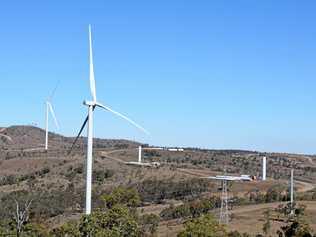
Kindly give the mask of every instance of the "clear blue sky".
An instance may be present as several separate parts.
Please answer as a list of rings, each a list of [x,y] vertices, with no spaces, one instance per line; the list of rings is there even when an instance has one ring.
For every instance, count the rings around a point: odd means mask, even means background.
[[[316,14],[316,1],[277,1],[273,0],[257,1],[185,1],[181,0],[139,1],[17,1],[13,0],[1,2],[0,15],[1,41],[0,45],[1,111],[0,126],[37,123],[40,127],[44,127],[44,101],[59,79],[60,84],[53,101],[56,113],[61,125],[60,133],[67,135],[76,134],[87,112],[81,101],[90,98],[88,79],[88,23],[92,24],[94,47],[94,58],[98,97],[100,101],[129,116],[152,132],[150,137],[145,136],[120,119],[100,110],[95,113],[95,136],[105,138],[128,138],[159,145],[246,149],[265,151],[316,153]],[[54,132],[53,124],[50,120],[50,127]]]

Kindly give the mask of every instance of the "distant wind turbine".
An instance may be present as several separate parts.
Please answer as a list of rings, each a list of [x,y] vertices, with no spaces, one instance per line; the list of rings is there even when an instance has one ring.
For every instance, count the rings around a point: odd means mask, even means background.
[[[46,114],[45,118],[46,120],[46,124],[45,144],[45,150],[48,150],[48,138],[49,114],[51,114],[53,118],[56,128],[59,129],[59,125],[53,108],[52,103],[52,99],[54,95],[58,85],[58,82],[56,86],[54,89],[51,94],[46,101]]]
[[[91,27],[89,24],[89,52],[90,58],[89,56],[90,66],[90,77],[89,75],[90,83],[90,89],[92,97],[92,101],[85,101],[82,103],[88,107],[88,114],[70,150],[70,153],[86,125],[88,123],[87,157],[86,166],[86,201],[85,214],[87,215],[91,214],[91,200],[92,178],[92,167],[93,159],[92,155],[93,151],[93,113],[95,108],[98,107],[102,108],[122,118],[130,123],[139,129],[144,133],[149,134],[145,129],[124,115],[120,113],[113,110],[109,107],[97,102],[96,93],[96,85],[94,75],[94,73],[92,47]]]
[[[294,215],[294,170],[292,167],[291,171],[290,186],[290,199],[291,209],[291,213],[289,214]]]
[[[146,162],[142,162],[142,147],[141,144],[138,148],[138,160],[137,162],[133,161],[129,161],[124,163],[128,165],[138,166],[151,167],[157,168],[161,165],[160,164],[159,162],[149,162],[151,163]]]

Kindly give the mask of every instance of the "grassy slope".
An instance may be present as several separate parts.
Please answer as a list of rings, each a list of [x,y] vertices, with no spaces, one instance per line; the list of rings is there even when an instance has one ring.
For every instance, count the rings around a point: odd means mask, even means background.
[[[261,154],[257,152],[243,151],[201,150],[188,149],[184,152],[172,152],[166,151],[144,152],[144,160],[149,161],[159,161],[164,165],[158,169],[139,168],[125,165],[120,161],[137,161],[137,143],[124,140],[113,140],[95,139],[94,170],[114,170],[114,175],[100,183],[95,181],[94,188],[99,191],[106,190],[110,187],[140,182],[149,179],[154,179],[178,181],[222,173],[225,163],[230,174],[246,174],[259,175],[261,168]],[[55,189],[64,190],[72,184],[78,191],[84,187],[84,172],[73,172],[79,169],[83,170],[85,154],[84,139],[81,138],[71,155],[66,154],[74,139],[50,133],[50,148],[48,152],[38,149],[43,147],[44,131],[35,127],[25,126],[16,126],[0,130],[6,137],[0,136],[0,177],[11,175],[16,176],[35,174],[35,179],[31,181],[38,188],[44,191],[49,191]],[[271,179],[267,182],[237,183],[231,187],[231,192],[236,195],[243,194],[255,189],[264,191],[276,183],[286,185],[290,167],[296,167],[296,177],[303,182],[298,187],[306,191],[305,183],[316,184],[315,157],[302,155],[273,153],[268,155],[268,176],[279,180]],[[258,205],[259,211],[248,212],[246,208],[244,212],[236,213],[237,218],[232,221],[232,228],[240,228],[247,231],[247,220],[256,222],[249,227],[253,233],[261,230],[261,220],[262,210]],[[26,179],[16,184],[0,186],[1,195],[17,190],[28,189],[30,180]],[[166,233],[170,236],[182,226],[175,220],[161,224],[159,231],[162,235]],[[83,199],[76,212],[65,213],[65,216],[54,217],[48,223],[60,224],[66,220],[79,217],[75,213],[81,213],[83,204]],[[219,183],[210,180],[213,184],[210,190],[213,194],[218,192]],[[154,205],[147,208],[157,213],[165,206],[158,206]],[[48,168],[49,172],[40,176],[35,173]],[[308,214],[314,214],[314,204],[309,204],[311,209]],[[114,159],[107,159],[108,154]],[[309,170],[310,166],[315,170]]]

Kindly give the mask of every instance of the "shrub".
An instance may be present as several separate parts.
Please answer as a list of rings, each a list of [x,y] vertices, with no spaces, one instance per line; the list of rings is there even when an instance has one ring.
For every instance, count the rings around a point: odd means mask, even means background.
[[[114,175],[114,171],[113,170],[109,170],[108,169],[104,170],[99,170],[93,171],[93,179],[99,184],[103,183],[105,179],[112,177]]]
[[[160,220],[159,216],[158,216],[154,214],[143,214],[139,219],[139,223],[141,226],[142,233],[145,234],[149,233],[150,234],[154,234],[157,230]]]
[[[191,199],[197,196],[203,192],[206,192],[209,188],[209,184],[207,180],[199,179],[195,179],[187,180],[176,182],[171,179],[167,180],[155,180],[157,179],[146,180],[136,186],[142,201],[159,203],[165,199],[174,199],[181,200],[186,198]]]
[[[136,190],[132,188],[117,187],[109,194],[105,194],[101,196],[101,200],[105,202],[106,207],[109,209],[116,205],[117,204],[124,205],[128,207],[138,207],[140,204],[140,198]]]
[[[210,199],[206,199],[191,201],[175,207],[176,206],[171,206],[163,210],[160,214],[161,218],[164,220],[169,220],[179,218],[189,218],[187,217],[195,218],[207,213],[211,210],[220,206],[220,199],[217,197],[211,197]]]
[[[178,234],[178,237],[190,237],[194,236],[213,237],[227,237],[227,233],[224,227],[218,223],[218,222],[211,214],[207,214],[196,219],[191,220],[185,223],[185,230],[184,230]]]

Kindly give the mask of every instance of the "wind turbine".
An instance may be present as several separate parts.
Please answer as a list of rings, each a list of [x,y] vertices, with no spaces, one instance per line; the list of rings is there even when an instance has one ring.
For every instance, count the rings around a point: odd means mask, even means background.
[[[142,163],[141,159],[142,157],[142,148],[140,145],[138,148],[138,163]]]
[[[161,165],[160,164],[159,162],[149,162],[151,163],[146,162],[142,162],[142,147],[141,144],[138,148],[138,160],[137,162],[133,161],[125,162],[125,164],[130,165],[136,166],[153,167],[157,168]]]
[[[94,73],[92,47],[91,27],[89,24],[89,65],[90,73],[89,77],[90,83],[90,89],[92,97],[92,101],[84,100],[83,104],[88,107],[88,114],[74,142],[70,150],[70,153],[86,125],[88,122],[88,127],[87,131],[88,135],[87,143],[87,150],[86,173],[86,201],[85,214],[87,215],[91,214],[91,199],[92,179],[93,147],[93,113],[96,107],[99,107],[120,117],[127,121],[139,129],[144,133],[149,134],[145,129],[124,115],[111,109],[111,108],[98,102],[96,96],[96,87]]]
[[[290,214],[293,215],[294,215],[294,170],[292,167],[291,171],[290,186],[290,198],[291,210]]]
[[[49,112],[52,115],[56,128],[59,129],[59,125],[56,117],[55,114],[52,104],[52,98],[57,88],[58,84],[57,82],[57,84],[53,91],[46,101],[46,113],[45,117],[46,121],[46,125],[45,143],[45,150],[48,150],[48,135],[49,117]]]

